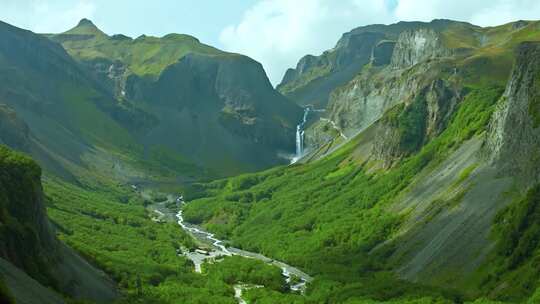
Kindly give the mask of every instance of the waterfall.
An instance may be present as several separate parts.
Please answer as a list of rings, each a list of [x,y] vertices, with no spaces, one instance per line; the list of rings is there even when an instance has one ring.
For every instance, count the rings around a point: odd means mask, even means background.
[[[304,137],[305,133],[304,129],[305,123],[306,125],[308,115],[311,109],[310,107],[305,107],[303,117],[301,122],[297,125],[296,136],[296,154],[294,158],[292,159],[292,163],[294,163],[300,159],[304,154]]]
[[[296,138],[296,157],[300,156],[303,152],[302,137],[302,135],[301,124],[297,125]]]

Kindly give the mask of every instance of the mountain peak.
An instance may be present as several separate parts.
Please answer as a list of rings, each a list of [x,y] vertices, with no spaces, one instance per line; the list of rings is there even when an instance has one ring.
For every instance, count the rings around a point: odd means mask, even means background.
[[[91,20],[84,18],[80,20],[77,26],[77,27],[86,26],[92,26],[97,28]]]
[[[87,35],[98,36],[106,36],[106,34],[101,31],[91,20],[84,18],[79,21],[79,23],[75,27],[64,33],[65,34]]]

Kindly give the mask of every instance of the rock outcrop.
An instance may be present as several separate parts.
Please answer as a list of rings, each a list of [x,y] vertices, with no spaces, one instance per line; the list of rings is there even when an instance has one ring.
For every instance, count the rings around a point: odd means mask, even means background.
[[[373,49],[372,60],[372,64],[375,66],[381,66],[388,65],[391,61],[396,43],[395,41],[390,41],[386,40],[378,43]]]
[[[438,135],[444,130],[459,101],[461,100],[461,93],[450,87],[450,85],[441,79],[436,79],[432,83],[425,87],[407,104],[399,104],[387,112],[377,125],[377,132],[374,143],[372,155],[375,160],[382,161],[383,167],[388,168],[402,159],[417,151],[427,142]]]
[[[278,90],[299,104],[304,105],[313,105],[319,108],[326,106],[331,91],[337,87],[346,83],[355,76],[362,67],[370,62],[373,54],[373,49],[386,37],[383,33],[371,31],[365,31],[356,33],[351,32],[344,35],[332,50],[327,51],[320,56],[307,55],[300,60],[295,69],[290,69],[286,72],[282,81],[277,87]],[[388,52],[388,44],[383,44],[378,50],[376,54],[379,61],[384,60]]]
[[[391,62],[391,66],[397,69],[410,67],[420,62],[427,60],[450,55],[450,51],[443,46],[440,35],[432,29],[426,28],[415,30],[403,32],[399,37],[395,46]]]
[[[493,116],[488,135],[487,147],[491,161],[498,166],[503,174],[520,177],[521,182],[527,185],[538,183],[540,176],[540,169],[537,165],[540,155],[540,43],[526,42],[519,46],[515,65],[510,80]]]
[[[300,105],[306,105],[311,104],[321,108],[326,106],[333,91],[351,81],[368,64],[379,67],[390,65],[396,68],[405,68],[425,60],[448,56],[454,53],[454,46],[448,47],[442,33],[446,31],[457,31],[474,35],[478,27],[467,23],[445,20],[434,20],[430,22],[400,22],[389,25],[376,24],[357,28],[343,35],[334,48],[330,49],[319,56],[308,55],[300,59],[295,69],[288,69],[282,81],[277,88],[282,93]]]
[[[95,269],[57,239],[46,215],[43,192],[41,184],[41,170],[39,166],[27,157],[11,151],[0,145],[0,203],[0,221],[2,228],[0,232],[0,257],[26,272],[31,277],[44,285],[77,299],[87,299],[99,302],[109,302],[118,297],[113,283],[104,273]],[[10,284],[14,285],[31,283],[9,267],[3,266],[0,271],[5,276],[10,277]],[[18,278],[23,281],[17,282],[13,277]]]

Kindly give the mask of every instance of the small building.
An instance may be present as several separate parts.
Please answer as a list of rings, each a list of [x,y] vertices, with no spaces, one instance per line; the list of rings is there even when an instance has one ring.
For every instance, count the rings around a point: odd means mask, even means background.
[[[208,251],[206,251],[201,249],[197,249],[194,251],[200,254],[207,255],[209,255]]]

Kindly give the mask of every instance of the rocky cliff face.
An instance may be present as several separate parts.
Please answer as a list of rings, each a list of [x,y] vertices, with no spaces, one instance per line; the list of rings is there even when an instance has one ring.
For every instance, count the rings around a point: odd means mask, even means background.
[[[309,55],[302,58],[298,63],[295,69],[289,69],[277,89],[300,105],[314,104],[318,107],[325,107],[328,102],[333,90],[345,85],[361,72],[363,67],[367,64],[380,67],[390,65],[397,69],[409,67],[424,60],[448,56],[454,53],[453,48],[458,47],[457,43],[449,48],[445,45],[447,41],[443,33],[448,32],[456,32],[473,35],[478,27],[470,24],[448,20],[434,20],[428,23],[420,22],[401,22],[389,25],[371,25],[357,28],[343,35],[334,48],[329,50],[318,56]]]
[[[536,165],[540,157],[540,108],[540,43],[524,43],[519,46],[515,65],[505,92],[498,104],[491,123],[487,143],[491,161],[501,168],[502,174],[520,177],[521,182],[527,185],[538,183],[540,176],[540,168]]]
[[[2,215],[1,221],[5,225],[1,239],[1,256],[34,275],[46,279],[51,277],[50,264],[54,264],[58,251],[58,245],[46,216],[43,198],[43,194],[40,182],[41,171],[39,167],[29,159],[8,151],[5,147],[1,147],[1,166],[3,174],[1,179],[2,197],[1,201]],[[52,286],[57,282],[46,282]]]
[[[409,70],[395,70],[390,67],[366,69],[345,86],[339,89],[335,90],[331,96],[327,111],[328,118],[335,122],[347,135],[352,135],[364,129],[380,118],[386,110],[399,103],[404,102],[408,102],[421,92],[423,88],[429,86],[436,78],[441,71],[435,64],[427,63],[425,64],[416,66]]]
[[[248,57],[230,54],[219,56],[211,56],[200,54],[188,54],[177,63],[166,68],[157,80],[144,86],[138,86],[141,98],[135,102],[143,105],[154,116],[159,118],[159,122],[142,141],[148,145],[162,143],[203,165],[210,165],[220,169],[234,163],[238,169],[243,168],[258,169],[284,162],[278,157],[278,152],[294,151],[294,128],[302,114],[302,110],[275,91],[267,78],[261,65]],[[222,152],[216,154],[217,149]]]
[[[432,29],[428,28],[421,28],[423,29],[404,31],[399,37],[396,43],[390,65],[397,69],[410,67],[420,62],[440,57],[448,56],[452,53],[443,46],[440,35]]]
[[[277,154],[294,150],[294,138],[295,126],[301,117],[301,109],[274,90],[259,63],[245,56],[223,52],[199,42],[196,38],[185,35],[170,34],[160,38],[143,36],[133,39],[118,35],[109,37],[87,22],[83,22],[70,31],[51,37],[63,45],[72,56],[92,73],[105,90],[114,95],[118,105],[110,111],[113,118],[127,128],[147,152],[153,149],[165,149],[169,152],[220,175],[227,175],[264,168],[287,161]],[[84,40],[79,36],[84,32]]]
[[[453,88],[450,84],[440,79],[436,79],[432,83],[425,87],[409,103],[403,104],[399,104],[387,112],[383,118],[379,121],[373,147],[372,155],[373,159],[382,161],[382,166],[388,168],[397,163],[402,159],[418,151],[424,144],[438,135],[444,130],[449,120],[461,98],[461,93]]]
[[[286,73],[282,82],[278,85],[277,89],[300,105],[313,105],[317,107],[325,107],[328,101],[328,96],[333,89],[348,82],[363,66],[371,61],[374,47],[385,38],[384,33],[366,31],[368,32],[348,33],[343,36],[332,50],[326,52],[320,56],[315,56],[309,55],[302,58],[297,65],[296,69],[289,69]],[[378,61],[384,61],[391,50],[388,44],[384,44],[377,48]]]
[[[305,143],[313,149],[335,138],[336,134],[321,132],[329,122],[348,137],[360,132],[381,118],[385,112],[398,104],[411,104],[416,97],[423,94],[429,101],[429,115],[435,115],[428,120],[430,124],[426,126],[426,132],[436,134],[449,116],[440,117],[436,115],[452,115],[455,104],[458,103],[464,87],[468,85],[476,87],[487,80],[497,85],[503,85],[511,68],[511,51],[516,43],[525,37],[519,31],[531,31],[534,37],[535,30],[531,23],[516,28],[514,24],[500,27],[496,32],[468,24],[445,20],[436,20],[429,23],[400,23],[386,27],[382,26],[371,26],[361,30],[376,30],[384,33],[385,38],[373,46],[370,64],[366,65],[346,84],[334,89],[331,93],[323,120],[313,123],[311,129],[306,130],[307,138]],[[498,45],[500,50],[494,53],[489,51],[492,45]],[[383,133],[392,134],[391,130],[382,130]],[[505,43],[510,45],[501,47]],[[380,144],[385,144],[383,139]]]
[[[110,61],[102,58],[93,60],[83,63],[87,66],[86,68],[94,73],[96,78],[106,87],[117,100],[122,100],[126,98],[126,83],[128,78],[132,73],[126,65],[119,61]]]
[[[395,41],[389,41],[385,40],[380,42],[373,48],[372,59],[372,64],[375,66],[383,66],[389,64],[392,58],[394,50],[396,43]]]

